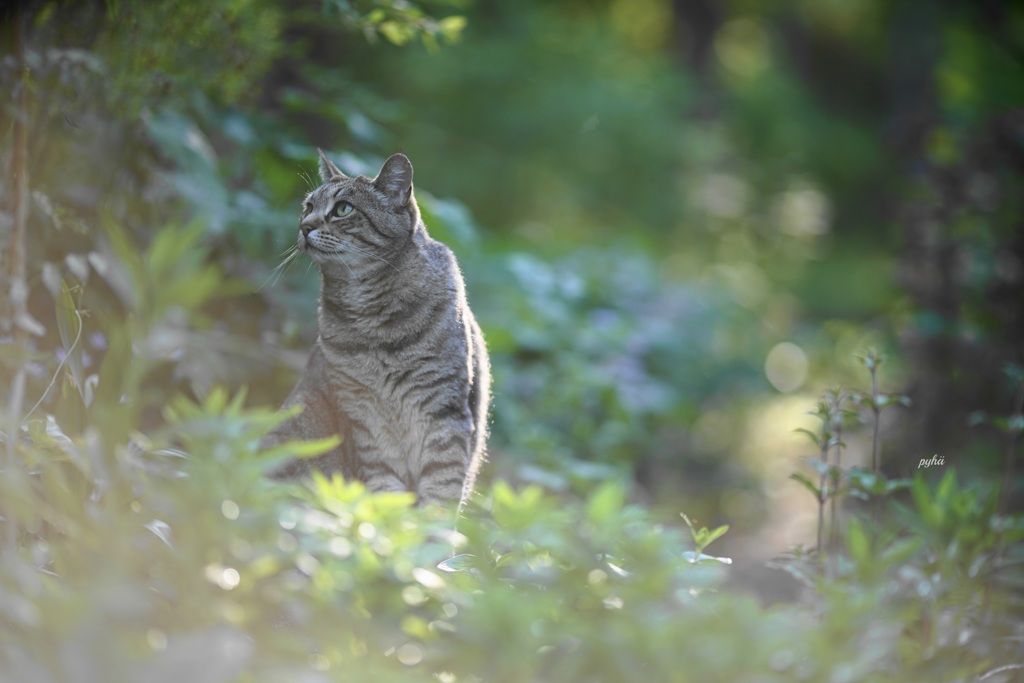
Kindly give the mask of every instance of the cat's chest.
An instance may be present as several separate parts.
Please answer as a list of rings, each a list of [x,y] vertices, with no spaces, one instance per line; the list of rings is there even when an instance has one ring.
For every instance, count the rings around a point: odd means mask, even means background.
[[[364,454],[371,450],[375,454],[406,463],[413,470],[417,469],[421,451],[429,431],[429,420],[425,406],[401,380],[416,370],[416,364],[374,354],[339,356],[330,365],[331,383],[337,407],[353,426],[354,446]]]

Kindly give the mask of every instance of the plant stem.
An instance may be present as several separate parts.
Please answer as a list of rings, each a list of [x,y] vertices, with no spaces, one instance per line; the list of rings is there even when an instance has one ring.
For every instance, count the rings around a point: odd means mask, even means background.
[[[1020,380],[1018,384],[1012,410],[1009,419],[1010,428],[1002,480],[999,492],[996,514],[996,518],[1002,518],[1005,514],[1013,482],[1014,462],[1017,440],[1020,432],[1015,428],[1024,408],[1024,380]],[[987,614],[995,580],[995,572],[1005,567],[1003,563],[1006,547],[1005,529],[1001,525],[996,537],[997,549],[991,567],[989,576],[985,579],[982,603],[983,614]]]
[[[7,418],[4,425],[7,432],[5,448],[6,456],[4,467],[6,472],[12,472],[15,467],[15,447],[20,427],[19,420],[24,398],[26,374],[23,368],[19,368],[15,375],[10,388]],[[5,551],[13,556],[17,549],[18,531],[13,508],[4,509],[0,507],[3,512],[5,532]]]
[[[818,497],[819,507],[817,533],[817,548],[820,560],[824,551],[823,542],[824,518],[825,503],[828,498],[826,494],[827,473],[824,470],[821,474],[819,482],[819,493]],[[821,461],[827,464],[828,457],[830,434],[831,430],[827,414],[825,418],[822,440],[821,443]],[[822,563],[822,570],[824,573],[825,567],[824,560]]]
[[[876,478],[880,476],[880,459],[879,444],[881,408],[879,404],[879,397],[877,373],[878,365],[876,361],[870,368],[872,388],[871,393],[871,407],[874,418],[873,422],[872,445],[872,471]],[[876,528],[879,520],[879,496],[873,496],[871,501],[872,519]]]
[[[11,190],[11,209],[13,224],[6,252],[6,267],[8,279],[7,303],[12,324],[11,330],[16,342],[24,347],[27,340],[26,329],[20,324],[27,316],[26,240],[29,200],[27,156],[28,91],[29,85],[25,76],[28,68],[25,59],[22,31],[22,19],[20,11],[16,8],[10,25],[12,49],[17,65],[14,89],[16,93],[15,109],[12,128],[12,151],[9,164],[8,173]]]
[[[28,85],[26,77],[27,66],[22,32],[24,20],[20,6],[16,4],[10,24],[12,52],[16,63],[15,86],[16,98],[12,134],[12,149],[8,175],[10,180],[13,224],[4,265],[8,275],[7,303],[12,324],[11,332],[17,345],[27,347],[26,329],[18,323],[30,319],[27,312],[26,241],[29,196],[27,159]],[[11,384],[7,416],[6,463],[7,471],[12,471],[15,464],[15,445],[18,435],[25,385],[25,368],[19,368]],[[7,551],[13,554],[16,549],[18,535],[13,512],[7,509],[5,519]]]
[[[872,465],[873,473],[878,476],[880,468],[879,443],[880,414],[881,410],[878,404],[879,395],[877,377],[877,364],[871,367],[872,393],[872,409],[874,417],[872,448]]]
[[[839,518],[838,499],[838,495],[833,495],[831,501],[831,521],[830,550],[835,552],[838,542],[838,532]],[[837,410],[840,416],[836,425],[835,462],[835,467],[841,471],[841,454],[842,450],[841,441],[842,426],[841,421],[841,397],[837,402]]]
[[[1024,412],[1024,381],[1020,381],[1018,385],[1010,420],[1009,442],[1007,446],[1004,469],[997,510],[1000,516],[1005,514],[1008,503],[1009,494],[1013,484],[1014,464],[1017,442],[1020,431],[1016,427],[1016,422],[1022,419]]]

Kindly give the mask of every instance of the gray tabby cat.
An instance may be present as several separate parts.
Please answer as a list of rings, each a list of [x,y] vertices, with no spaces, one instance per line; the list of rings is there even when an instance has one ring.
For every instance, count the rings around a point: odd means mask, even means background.
[[[339,434],[343,441],[335,450],[319,458],[293,460],[271,475],[280,479],[307,475],[311,467],[365,482],[370,491],[414,491],[422,504],[468,499],[484,454],[490,386],[489,362],[482,334],[467,304],[462,276],[452,251],[428,235],[413,194],[413,168],[407,156],[397,152],[386,161],[375,179],[346,176],[320,151],[321,185],[304,198],[297,245],[318,264],[322,277],[318,316],[318,336],[303,375],[283,406],[303,405],[303,412],[268,433],[261,446],[268,447],[293,439],[314,439]]]

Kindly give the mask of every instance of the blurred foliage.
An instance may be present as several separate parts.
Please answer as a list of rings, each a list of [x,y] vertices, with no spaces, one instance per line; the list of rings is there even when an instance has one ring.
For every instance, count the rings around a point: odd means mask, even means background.
[[[954,4],[907,33],[931,46],[917,52],[884,39],[885,26],[907,27],[923,16],[917,6],[840,8],[743,4],[702,19],[668,2],[458,3],[333,2],[288,4],[224,0],[208,11],[188,3],[25,3],[27,82],[9,57],[0,72],[5,89],[29,88],[33,282],[93,273],[87,305],[125,315],[124,297],[88,259],[103,263],[104,224],[119,223],[143,246],[166,219],[201,221],[208,252],[229,275],[251,282],[258,291],[210,307],[202,350],[191,355],[192,380],[175,384],[201,396],[215,383],[249,384],[254,402],[273,403],[285,392],[312,333],[315,276],[272,269],[267,261],[290,244],[295,199],[311,185],[314,146],[324,146],[351,172],[369,172],[394,146],[406,147],[428,189],[418,193],[431,229],[459,251],[507,401],[496,401],[494,451],[518,458],[498,468],[561,490],[612,471],[634,475],[658,501],[697,497],[700,510],[719,514],[721,486],[748,495],[748,524],[759,524],[764,483],[732,454],[744,447],[742,430],[720,428],[723,422],[745,425],[773,393],[813,391],[836,366],[856,372],[849,355],[868,342],[910,351],[897,378],[919,402],[911,439],[929,451],[961,439],[969,410],[995,410],[1007,396],[984,397],[989,383],[945,368],[951,360],[974,353],[993,374],[1019,347],[1020,254],[1014,245],[1017,143],[1000,145],[1013,131],[1013,87],[986,95],[1007,72],[999,54],[1014,54],[1013,32],[997,36],[993,53],[979,35],[993,20]],[[913,83],[914,103],[886,83],[884,65],[905,54],[915,57],[892,74]],[[912,137],[910,108],[933,105],[925,137]],[[55,360],[31,365],[30,394],[40,396]],[[859,90],[839,96],[834,80],[855,73]],[[56,349],[58,328],[49,323],[37,349]],[[44,319],[47,302],[36,285],[30,304]],[[1020,19],[1006,9],[1007,27]]]
[[[2,8],[0,159],[12,178],[14,121],[28,129],[28,304],[40,332],[25,340],[0,316],[0,681],[127,680],[605,680],[1012,680],[1021,622],[1019,479],[1021,298],[1024,282],[1021,43],[1024,14],[1014,3],[770,2],[369,0],[26,1]],[[316,272],[277,264],[292,240],[299,197],[313,186],[317,146],[349,173],[372,173],[392,150],[403,147],[417,166],[417,196],[429,230],[456,250],[492,354],[496,382],[490,454],[479,496],[455,531],[445,512],[411,507],[407,496],[369,496],[355,483],[271,484],[262,472],[288,454],[314,455],[324,444],[291,444],[286,451],[256,451],[315,336]],[[801,600],[767,609],[731,584],[752,561],[814,534],[808,509],[818,511],[819,548],[793,550],[776,563],[803,583]],[[833,389],[818,407],[812,474],[785,479],[800,448],[785,441],[824,385],[862,386],[865,345],[896,350],[868,393]],[[0,186],[0,241],[7,261],[16,200],[8,181]],[[909,472],[934,453],[944,471]],[[24,41],[24,64],[12,50],[16,30]]]
[[[0,482],[4,550],[0,586],[0,681],[133,680],[269,681],[292,680],[491,680],[630,681],[641,675],[657,680],[696,681],[758,677],[762,680],[969,680],[1012,658],[1024,603],[1008,569],[1021,561],[1024,518],[994,516],[993,495],[959,484],[952,470],[934,487],[919,477],[913,484],[914,506],[904,510],[905,530],[898,533],[850,520],[836,576],[823,580],[816,562],[797,554],[783,565],[809,585],[807,603],[764,609],[752,597],[721,590],[731,560],[703,552],[728,530],[679,523],[627,502],[626,489],[614,480],[594,486],[583,496],[556,496],[535,485],[517,489],[499,480],[451,530],[450,511],[412,507],[410,494],[367,494],[360,484],[318,478],[307,485],[271,483],[263,473],[283,456],[318,454],[326,445],[256,451],[260,435],[284,417],[266,408],[245,408],[246,396],[215,388],[200,403],[179,397],[163,406],[164,425],[148,434],[125,433],[124,404],[116,395],[96,395],[90,426],[71,436],[53,416],[31,420],[3,441],[9,458]],[[142,376],[159,360],[135,358]]]

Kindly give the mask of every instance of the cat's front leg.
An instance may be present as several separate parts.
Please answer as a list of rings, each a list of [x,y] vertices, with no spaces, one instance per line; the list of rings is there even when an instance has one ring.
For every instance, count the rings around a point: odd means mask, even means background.
[[[266,450],[290,441],[314,440],[337,436],[342,437],[342,445],[321,456],[291,460],[279,466],[268,474],[273,479],[289,479],[307,476],[314,470],[319,470],[330,477],[334,472],[345,474],[346,449],[350,448],[346,440],[345,421],[323,389],[323,356],[319,346],[314,346],[305,371],[295,387],[283,404],[282,408],[302,407],[301,412],[273,428],[261,439],[260,450]]]
[[[405,479],[385,460],[366,460],[365,455],[359,467],[360,473],[367,490],[373,493],[388,492],[401,492],[408,491],[409,487]]]
[[[415,490],[420,504],[441,504],[462,500],[467,476],[471,463],[471,425],[466,421],[454,421],[442,425],[426,438],[420,462],[420,470],[417,477]]]

